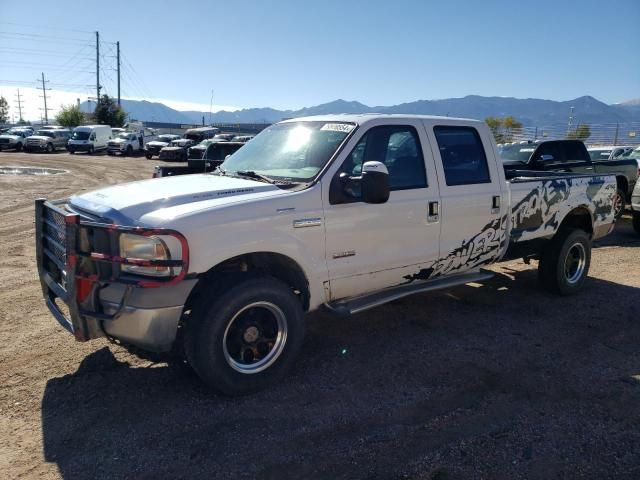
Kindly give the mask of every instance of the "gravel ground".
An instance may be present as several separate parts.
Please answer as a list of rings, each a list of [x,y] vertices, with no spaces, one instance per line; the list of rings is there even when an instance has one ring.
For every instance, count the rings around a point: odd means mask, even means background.
[[[249,397],[231,400],[208,393],[193,375],[175,368],[138,359],[103,339],[79,344],[55,322],[44,306],[36,273],[33,231],[33,200],[38,197],[56,198],[102,185],[150,177],[155,161],[57,153],[53,155],[0,152],[0,165],[46,166],[70,170],[70,174],[44,177],[0,177],[0,470],[2,478],[329,478],[502,479],[597,478],[640,479],[640,256],[640,237],[632,231],[628,216],[593,252],[591,277],[581,295],[563,299],[543,292],[537,285],[535,266],[512,261],[495,267],[496,277],[486,283],[403,299],[348,319],[337,319],[321,313],[310,316],[304,350],[292,374],[281,385]]]

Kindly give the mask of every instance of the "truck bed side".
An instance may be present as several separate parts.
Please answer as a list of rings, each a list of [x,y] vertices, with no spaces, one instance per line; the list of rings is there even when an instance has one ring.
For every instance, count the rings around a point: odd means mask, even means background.
[[[589,213],[593,230],[593,239],[609,234],[614,225],[613,196],[616,191],[616,177],[612,175],[584,175],[521,171],[510,172],[508,182],[511,200],[511,228],[510,243],[516,243],[539,239],[547,239],[553,237],[560,225],[568,214],[579,209]]]

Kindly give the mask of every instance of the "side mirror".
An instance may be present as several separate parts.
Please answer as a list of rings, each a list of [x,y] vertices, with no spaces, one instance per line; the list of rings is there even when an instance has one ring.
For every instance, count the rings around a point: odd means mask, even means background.
[[[368,161],[363,164],[361,182],[362,196],[362,200],[367,203],[377,204],[384,203],[388,200],[390,194],[389,185],[389,176],[387,168],[382,162],[376,161]]]
[[[549,154],[544,154],[539,157],[539,159],[540,161],[545,162],[552,161],[554,160],[554,156]]]

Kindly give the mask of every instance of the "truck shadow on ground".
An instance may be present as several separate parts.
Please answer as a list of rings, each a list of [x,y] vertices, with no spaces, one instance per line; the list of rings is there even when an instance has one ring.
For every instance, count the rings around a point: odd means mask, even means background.
[[[627,211],[616,223],[614,230],[612,233],[595,242],[594,243],[594,248],[614,246],[630,246],[628,247],[640,246],[640,234],[633,229],[632,222],[631,211]]]
[[[210,394],[194,377],[162,364],[136,368],[117,359],[106,346],[85,358],[75,373],[48,381],[41,406],[45,461],[56,463],[63,478],[402,478],[540,478],[638,475],[640,397],[640,337],[638,289],[591,278],[582,294],[564,299],[545,293],[537,286],[535,269],[502,274],[483,284],[406,298],[345,320],[318,314],[310,318],[305,348],[292,374],[283,383],[253,396],[231,399]]]

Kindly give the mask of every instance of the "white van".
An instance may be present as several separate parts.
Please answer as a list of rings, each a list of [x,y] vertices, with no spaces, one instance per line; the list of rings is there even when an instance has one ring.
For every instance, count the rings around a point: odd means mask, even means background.
[[[97,151],[106,149],[109,141],[112,137],[112,130],[110,126],[106,125],[89,125],[87,126],[79,126],[74,129],[72,135],[67,144],[67,150],[72,154],[78,151],[84,151],[90,153]]]

